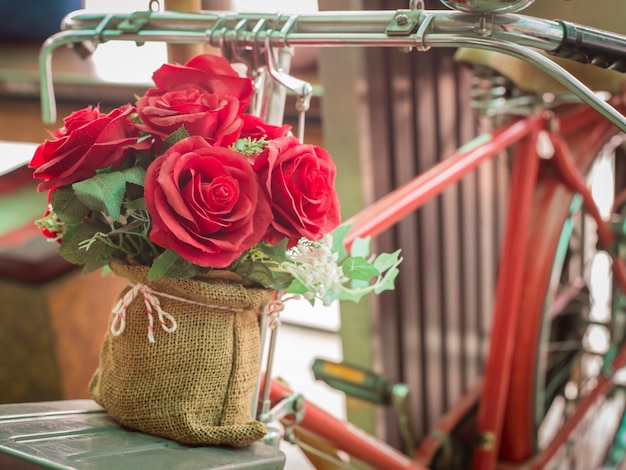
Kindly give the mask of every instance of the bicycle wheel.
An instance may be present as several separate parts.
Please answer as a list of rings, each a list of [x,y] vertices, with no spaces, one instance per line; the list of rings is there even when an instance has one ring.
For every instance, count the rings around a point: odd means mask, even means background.
[[[500,459],[513,462],[527,461],[547,446],[564,421],[576,408],[576,404],[594,385],[613,347],[622,341],[623,335],[616,326],[617,314],[613,305],[617,299],[611,288],[610,265],[608,254],[597,247],[594,223],[585,211],[582,199],[556,180],[550,162],[546,162],[540,176],[531,229],[528,253],[533,253],[525,269],[522,312],[516,334],[516,346],[513,357],[511,382],[504,425]],[[564,447],[558,459],[569,458],[571,468],[598,468],[619,426],[619,419],[626,407],[626,397],[619,392],[598,401],[587,415],[598,419],[582,422],[572,436],[576,445]],[[578,168],[602,186],[603,196],[594,193],[602,209],[610,208],[612,199],[603,202],[600,198],[615,195],[615,172],[601,173],[602,168],[610,167],[622,139],[615,136],[615,132],[601,121],[596,121],[593,126],[575,130],[569,138]],[[617,416],[614,421],[605,416]],[[588,439],[591,431],[594,439]]]

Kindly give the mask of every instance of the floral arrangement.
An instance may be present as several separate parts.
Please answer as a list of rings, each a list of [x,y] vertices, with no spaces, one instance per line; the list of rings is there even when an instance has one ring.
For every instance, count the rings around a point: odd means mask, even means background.
[[[340,224],[339,204],[334,187],[336,168],[326,149],[302,143],[290,134],[290,125],[273,126],[246,112],[254,93],[251,79],[240,76],[224,58],[204,53],[183,64],[164,64],[152,75],[155,86],[135,101],[106,113],[93,105],[72,113],[64,119],[64,126],[50,132],[51,138],[38,146],[31,162],[35,177],[43,180],[37,189],[50,192],[46,213],[37,223],[45,236],[60,243],[59,254],[87,272],[106,266],[115,257],[150,267],[149,278],[185,278],[215,270],[235,272],[242,282],[302,295],[312,301],[317,298],[327,304],[336,299],[357,300],[366,293],[392,289],[401,259],[398,253],[370,256],[368,240],[355,240],[348,255],[342,241],[349,228]]]

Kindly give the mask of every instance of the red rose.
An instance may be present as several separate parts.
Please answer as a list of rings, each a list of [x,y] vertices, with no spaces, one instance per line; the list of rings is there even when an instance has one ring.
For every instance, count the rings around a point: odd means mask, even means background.
[[[131,105],[124,105],[106,114],[100,113],[99,108],[89,107],[73,113],[64,120],[64,127],[50,133],[57,139],[46,141],[38,146],[29,166],[35,168],[34,177],[46,180],[38,185],[39,191],[71,184],[94,176],[97,170],[111,165],[118,167],[129,154],[138,150],[149,149],[150,141],[138,142],[139,131],[135,126],[130,116],[135,110]]]
[[[94,120],[99,119],[102,115],[99,110],[99,107],[94,108],[91,106],[75,111],[74,111],[64,119],[64,126],[49,133],[54,137],[59,138],[64,137],[75,130]]]
[[[243,114],[241,117],[243,124],[239,138],[244,138],[248,137],[254,139],[260,139],[264,137],[268,140],[272,140],[277,138],[286,136],[292,127],[289,125],[276,126],[268,124],[258,117],[248,114]]]
[[[253,90],[252,81],[248,78],[241,78],[226,59],[212,54],[202,54],[192,58],[185,65],[173,64],[163,64],[153,75],[153,80],[158,89],[164,91],[170,91],[191,88],[199,88],[208,93],[223,96],[230,96],[239,100],[239,112],[243,113],[250,103]]]
[[[254,166],[262,185],[266,191],[272,208],[273,218],[271,225],[263,239],[269,243],[275,244],[287,237],[289,241],[289,246],[295,245],[301,236],[313,241],[332,231],[340,222],[339,204],[334,187],[336,168],[331,156],[323,149],[312,145],[300,143],[295,137],[284,137],[273,140],[256,159]]]
[[[246,250],[258,242],[266,231],[271,219],[271,211],[251,166],[243,155],[231,149],[211,145],[201,137],[193,136],[177,142],[163,155],[157,158],[148,168],[144,187],[145,201],[152,219],[151,240],[161,247],[171,249],[190,262],[204,267],[225,268]]]
[[[207,93],[200,89],[194,87],[181,90],[169,91],[164,91],[157,89],[150,89],[137,101],[136,106],[140,117],[144,124],[140,128],[163,138],[184,126],[189,135],[203,136],[212,144],[227,146],[233,143],[237,138],[242,125],[242,121],[239,116],[239,100],[230,96],[221,96]]]

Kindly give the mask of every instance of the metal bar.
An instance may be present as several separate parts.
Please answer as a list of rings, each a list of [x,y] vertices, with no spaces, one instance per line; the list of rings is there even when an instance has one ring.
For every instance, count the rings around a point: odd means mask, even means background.
[[[473,460],[473,468],[495,468],[501,437],[513,357],[514,343],[508,339],[513,337],[517,322],[522,291],[522,283],[528,246],[527,242],[539,161],[535,148],[539,122],[535,121],[531,134],[522,139],[516,150],[511,177],[511,186],[508,213],[514,215],[508,219],[501,253],[507,255],[500,258],[501,262],[497,283],[492,330],[499,333],[492,336],[483,381],[483,398],[479,406],[477,420],[478,443],[474,449]]]
[[[121,40],[138,42],[157,41],[180,44],[202,42],[218,47],[223,47],[226,33],[234,31],[229,40],[246,51],[265,47],[282,48],[294,46],[325,46],[414,47],[421,51],[431,47],[476,47],[499,51],[525,60],[552,76],[585,102],[604,115],[621,129],[626,131],[626,119],[560,66],[528,47],[554,52],[563,38],[563,28],[559,22],[512,14],[495,15],[487,21],[483,16],[452,11],[390,10],[386,11],[320,13],[307,15],[202,13],[154,12],[146,19],[145,12],[141,12],[143,21],[134,28],[134,14],[96,15],[79,11],[69,15],[63,21],[63,31],[52,36],[43,44],[40,55],[42,115],[45,123],[56,121],[56,107],[52,85],[50,55],[55,48],[64,44],[88,42],[95,44],[113,40]],[[250,24],[252,28],[262,21],[266,27],[254,32],[246,30],[241,26]],[[416,25],[404,30],[396,28],[400,24]]]
[[[469,38],[449,36],[448,37],[440,36],[427,38],[423,44],[442,47],[458,47],[465,46],[490,50],[504,53],[523,60],[536,67],[551,76],[584,102],[604,116],[621,130],[626,132],[626,118],[613,107],[602,99],[579,80],[553,61],[534,50],[524,47],[512,42],[488,38]]]
[[[437,165],[416,177],[408,183],[385,196],[345,223],[352,225],[345,238],[346,246],[350,246],[355,238],[378,234],[392,225],[433,197],[438,194],[451,183],[458,180],[482,162],[497,155],[501,151],[527,134],[536,126],[536,122],[542,118],[538,116],[532,116],[509,125],[495,134],[484,134],[476,138],[459,152],[447,158]]]
[[[289,15],[265,13],[202,12],[193,14],[176,12],[152,12],[148,22],[135,32],[119,26],[132,19],[132,14],[114,14],[105,34],[109,39],[136,40],[143,33],[148,37],[156,38],[160,35],[164,37],[186,39],[194,36],[199,40],[206,39],[208,33],[215,31],[215,26],[225,30],[234,30],[242,20],[251,25],[264,20],[268,30],[278,33],[286,24],[290,25],[289,30],[271,36],[275,42],[281,39],[286,43],[274,43],[277,47],[316,45],[332,45],[339,41],[354,45],[365,45],[371,41],[382,40],[385,46],[413,45],[423,31],[408,29],[405,34],[388,32],[388,27],[396,22],[399,16],[420,25],[426,24],[429,34],[461,34],[468,37],[484,37],[488,32],[477,29],[481,16],[451,11],[398,10],[356,11],[319,12],[311,14]],[[560,44],[563,36],[562,25],[554,21],[513,14],[496,15],[489,25],[489,36],[512,41],[527,46],[552,51]],[[61,27],[66,31],[95,29],[104,15],[78,11],[66,16]],[[249,31],[239,31],[238,39],[251,45],[254,38],[248,35]]]
[[[359,430],[353,425],[337,418],[306,400],[302,424],[304,428],[311,431],[315,434],[326,436],[330,444],[374,468],[389,470],[427,470],[423,466],[415,462],[410,458],[399,451],[385,444],[373,436]],[[271,394],[272,402],[276,403],[285,397],[294,394],[291,390],[277,381],[271,381]]]
[[[241,47],[255,47],[269,36],[273,47],[306,46],[347,46],[394,47],[417,46],[428,36],[441,36],[445,41],[447,36],[478,39],[487,37],[482,33],[476,31],[476,16],[454,12],[410,12],[399,10],[395,11],[361,12],[339,12],[335,15],[292,15],[288,16],[265,14],[216,14],[212,13],[186,14],[173,12],[155,13],[150,16],[150,21],[136,30],[121,26],[132,16],[120,14],[111,15],[107,27],[99,33],[100,42],[118,40],[139,42],[160,41],[179,43],[196,42],[206,42],[215,47],[221,46],[221,37],[227,32],[236,31],[235,39]],[[552,51],[558,46],[563,34],[560,23],[515,15],[502,15],[492,27],[489,36],[497,41],[511,41],[523,46]],[[71,14],[63,23],[64,31],[58,34],[62,35],[66,32],[89,32],[94,30],[104,17],[100,15]],[[409,17],[424,27],[402,35],[393,34],[387,30],[399,15]],[[261,21],[265,27],[253,34],[252,27]],[[240,28],[243,20],[249,29]],[[287,30],[281,30],[288,24]]]
[[[62,23],[63,31],[52,36],[42,45],[40,56],[42,116],[45,123],[56,121],[56,106],[51,77],[51,54],[58,46],[87,43],[91,46],[114,40],[132,41],[139,44],[152,41],[180,44],[199,42],[223,48],[226,42],[232,47],[251,53],[266,47],[283,48],[294,46],[325,46],[414,47],[423,51],[426,38],[433,44],[452,42],[454,46],[462,45],[460,37],[470,38],[479,39],[486,33],[476,30],[479,16],[450,11],[395,10],[383,11],[318,13],[306,15],[285,15],[269,13],[220,13],[210,12],[192,13],[170,12],[141,12],[126,14],[94,14],[80,11],[69,14]],[[558,46],[563,34],[559,23],[517,15],[500,15],[490,24],[493,40],[514,38],[521,44],[553,51]],[[388,29],[406,20],[420,27],[399,32]],[[444,35],[440,40],[431,36]]]

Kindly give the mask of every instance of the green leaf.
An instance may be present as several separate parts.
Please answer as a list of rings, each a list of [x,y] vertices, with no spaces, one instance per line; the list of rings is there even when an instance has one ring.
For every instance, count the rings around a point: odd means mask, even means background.
[[[287,252],[287,247],[288,239],[284,238],[282,241],[275,245],[271,245],[264,242],[259,242],[258,247],[262,253],[268,257],[275,262],[280,263],[287,262],[289,259],[286,254]]]
[[[399,273],[399,268],[393,268],[388,271],[384,275],[382,280],[376,285],[374,289],[374,293],[379,294],[386,290],[394,290],[395,286],[394,282]]]
[[[292,284],[293,280],[293,276],[287,273],[278,273],[272,272],[273,278],[272,284],[266,286],[266,287],[279,290],[286,289]]]
[[[260,153],[270,143],[263,136],[259,139],[254,139],[250,137],[244,137],[246,138],[239,139],[231,145],[231,148],[247,157]]]
[[[142,168],[147,169],[149,165],[153,162],[155,157],[150,152],[146,151],[139,151],[135,153],[135,161],[133,166],[138,166]]]
[[[331,232],[333,239],[332,251],[338,254],[338,261],[339,263],[345,259],[348,255],[348,254],[345,248],[344,241],[345,237],[350,229],[351,225],[340,225]]]
[[[250,262],[248,269],[244,275],[244,280],[252,281],[263,286],[278,289],[286,287],[291,283],[291,276],[286,276],[283,274],[274,274],[263,262]]]
[[[124,202],[124,206],[128,209],[134,209],[147,211],[147,207],[144,198],[140,198],[133,200]]]
[[[348,278],[358,280],[368,281],[371,277],[380,275],[380,271],[365,259],[365,258],[358,256],[360,257],[352,257],[347,259],[342,265],[342,271]]]
[[[51,203],[54,211],[61,221],[69,225],[79,224],[85,219],[90,209],[78,199],[76,197],[74,191],[71,186],[66,186],[54,190],[51,196]]]
[[[369,256],[370,252],[370,245],[371,237],[364,238],[355,238],[351,246],[350,255],[353,257],[363,257],[365,258]]]
[[[163,154],[171,147],[176,143],[190,136],[190,135],[183,125],[174,132],[167,136],[163,143],[161,154]]]
[[[302,284],[298,279],[294,278],[289,286],[285,290],[286,293],[297,295],[305,295],[308,291],[307,287]],[[315,305],[315,298],[309,299],[308,300],[311,305]]]
[[[290,285],[287,287],[286,291],[287,293],[296,294],[304,294],[308,292],[308,291],[307,287],[302,284],[298,279],[294,278]]]
[[[165,275],[167,278],[176,279],[185,279],[193,277],[201,271],[201,267],[192,263],[189,261],[181,257],[179,257],[170,267],[167,271]]]
[[[75,183],[72,186],[76,195],[82,203],[93,210],[104,212],[115,220],[119,220],[120,210],[126,190],[126,184],[131,183],[142,186],[145,178],[145,170],[140,167],[134,167],[121,171],[116,171],[109,173],[98,174],[90,179]]]
[[[166,250],[155,259],[149,271],[148,276],[148,280],[153,281],[163,277],[172,264],[175,262],[179,255],[172,250]]]
[[[107,263],[120,252],[120,251],[104,242],[104,241],[96,239],[91,245],[88,250],[80,247],[80,242],[93,238],[97,233],[105,233],[109,230],[109,226],[99,221],[90,221],[69,228],[64,234],[61,246],[58,251],[66,260],[74,264],[81,265],[94,265],[101,266]]]
[[[110,259],[106,260],[102,260],[94,259],[93,260],[89,260],[83,267],[81,270],[81,274],[84,275],[88,274],[100,268],[104,268],[107,267],[108,263],[109,263]]]
[[[148,280],[153,281],[165,277],[172,279],[183,279],[190,278],[198,274],[202,269],[202,268],[181,257],[175,252],[172,250],[166,250],[155,259],[148,273]]]
[[[368,291],[358,291],[354,292],[342,291],[341,295],[339,296],[339,300],[346,301],[351,301],[357,303],[361,300],[361,298],[368,294],[370,292]]]
[[[376,268],[381,272],[383,272],[392,267],[398,264],[400,261],[399,254],[400,256],[401,250],[399,249],[394,252],[390,254],[391,253],[382,253],[376,257],[373,263]]]
[[[360,279],[351,279],[350,284],[350,288],[356,290],[360,290],[367,289],[370,285],[370,281],[369,283],[370,278],[366,279],[368,280]]]
[[[292,276],[286,273],[278,273],[274,272],[262,261],[254,261],[246,256],[243,260],[239,260],[231,265],[229,269],[243,277],[244,281],[251,282],[261,285],[267,288],[279,289],[283,289],[290,285],[292,281]]]
[[[139,167],[133,167],[128,169],[121,172],[124,176],[126,178],[126,182],[138,185],[143,187],[145,179],[146,172],[143,168]]]

